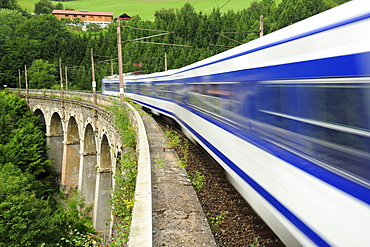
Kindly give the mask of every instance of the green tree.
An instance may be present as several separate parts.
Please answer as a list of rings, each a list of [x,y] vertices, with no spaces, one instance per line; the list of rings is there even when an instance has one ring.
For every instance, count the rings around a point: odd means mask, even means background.
[[[41,59],[57,64],[59,58],[64,57],[72,60],[75,58],[77,62],[81,61],[82,57],[76,57],[73,52],[73,47],[70,46],[69,42],[73,42],[75,39],[75,35],[69,32],[64,24],[58,20],[52,15],[39,15],[26,20],[18,25],[14,33],[14,39],[6,39],[4,56],[1,57],[0,70],[8,76],[6,78],[0,77],[0,80],[4,81],[10,86],[15,87],[18,83],[18,69],[23,71],[25,64],[29,68],[36,59]],[[85,46],[82,44],[76,44],[78,45]]]
[[[73,21],[71,19],[67,18],[61,18],[60,20],[63,24],[68,25],[72,25]]]
[[[39,14],[48,14],[52,13],[53,9],[54,9],[54,5],[48,0],[40,0],[39,2],[35,3],[35,6],[34,13]]]
[[[82,197],[77,193],[70,199],[59,199],[56,201],[54,197],[41,197],[35,189],[38,184],[37,180],[31,174],[23,172],[17,167],[10,163],[5,164],[0,164],[0,195],[0,246],[13,246],[17,247],[32,246],[63,246],[90,246],[91,240],[95,240],[95,238],[87,237],[96,232],[93,228],[91,218],[87,215],[92,208],[86,208]],[[79,245],[75,245],[76,239],[80,239]],[[83,242],[80,241],[83,237]]]
[[[17,95],[13,94],[9,94],[3,90],[0,94],[0,122],[1,126],[0,131],[0,146],[7,144],[10,140],[12,136],[12,130],[18,127],[18,123],[21,119],[23,115],[27,110],[27,108],[24,100],[21,100]],[[5,161],[0,160],[0,163],[5,163]],[[0,152],[1,156],[4,152]]]
[[[44,243],[57,243],[61,236],[58,232],[54,224],[53,215],[53,210],[49,201],[39,198],[33,189],[34,179],[32,175],[22,172],[19,168],[9,163],[0,166],[0,182],[2,186],[0,186],[0,245],[3,246],[9,245],[14,246],[39,246]]]
[[[84,22],[79,18],[74,18],[73,22],[72,20],[72,25],[74,29],[79,30],[81,31],[84,24]]]
[[[26,18],[19,12],[15,10],[5,9],[0,9],[0,53],[1,55],[5,54],[5,45],[6,41],[14,38],[16,29],[19,24],[20,23],[24,22]]]
[[[40,46],[34,48],[37,49],[37,57],[36,57],[30,61],[37,59],[51,60],[55,59],[56,60],[60,58],[60,54],[62,54],[64,49],[68,46],[68,42],[71,38],[72,34],[68,31],[66,27],[62,22],[57,20],[53,15],[50,14],[46,15],[34,16],[17,27],[16,33],[19,37],[23,37],[37,42]]]
[[[331,0],[332,1],[336,3],[338,5],[351,1],[352,0]],[[330,1],[328,0],[326,0],[328,1]]]
[[[59,199],[60,204],[58,210],[55,215],[55,220],[63,232],[67,239],[74,239],[76,235],[76,231],[82,234],[92,234],[96,233],[93,227],[92,223],[92,219],[89,215],[91,214],[92,206],[86,206],[85,201],[80,192],[75,191],[70,198],[66,198],[62,196]]]
[[[59,3],[54,6],[54,9],[59,10],[63,10],[64,8],[63,4],[59,2]]]
[[[161,20],[165,21],[165,22],[167,25],[175,21],[176,21],[176,14],[174,9],[173,8],[167,9],[161,8],[163,9],[155,11],[155,14],[154,14],[156,21]]]
[[[302,0],[302,4],[304,7],[304,12],[306,13],[306,17],[314,16],[315,15],[329,9],[335,6],[329,4],[327,5],[325,0]]]
[[[101,26],[95,23],[90,23],[87,25],[86,26],[87,31],[92,32],[98,32],[102,30],[102,28],[100,27]]]
[[[282,0],[282,1],[275,10],[275,13],[273,14],[274,22],[272,26],[272,30],[274,31],[282,28],[302,20],[319,13],[324,11],[328,9],[332,6],[326,4],[325,0]]]
[[[30,117],[21,120],[18,124],[18,128],[12,130],[12,137],[8,143],[4,145],[3,150],[3,154],[1,155],[2,163],[12,163],[16,165],[21,169],[26,172],[30,173],[34,175],[39,175],[47,173],[51,168],[52,162],[46,159],[45,135],[35,124],[35,117]]]
[[[4,64],[1,63],[1,58],[7,55],[8,45],[13,43],[13,42],[16,37],[15,31],[18,25],[26,20],[26,17],[23,16],[22,13],[16,10],[6,9],[0,9],[0,68],[1,73],[0,80],[0,84],[6,84],[10,86],[13,85],[9,83],[14,74],[13,72],[8,70],[9,66],[9,62],[4,62]],[[18,63],[15,61],[11,61],[10,63]]]
[[[31,86],[32,84],[32,88],[39,89],[45,88],[48,89],[52,88],[53,85],[58,83],[56,78],[57,70],[54,65],[49,63],[49,62],[42,59],[38,59],[34,61],[29,69],[28,74],[29,82]]]
[[[1,0],[0,3],[0,9],[10,9],[15,10],[22,11],[20,6],[19,5],[17,0]]]
[[[2,124],[9,124],[11,128],[7,127],[5,130],[9,133],[0,133],[0,136],[5,139],[0,141],[0,164],[4,164],[11,163],[15,165],[24,172],[26,172],[44,179],[51,170],[51,161],[47,159],[47,152],[45,134],[38,125],[38,121],[37,117],[31,115],[24,100],[13,94],[9,94],[6,92],[0,92],[0,112]]]

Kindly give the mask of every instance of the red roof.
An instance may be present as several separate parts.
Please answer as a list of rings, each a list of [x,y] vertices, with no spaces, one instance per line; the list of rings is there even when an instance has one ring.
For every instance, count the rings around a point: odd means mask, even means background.
[[[63,10],[53,10],[52,14],[60,14],[77,15],[86,15],[103,16],[112,16],[113,18],[113,12],[104,12],[82,11]]]

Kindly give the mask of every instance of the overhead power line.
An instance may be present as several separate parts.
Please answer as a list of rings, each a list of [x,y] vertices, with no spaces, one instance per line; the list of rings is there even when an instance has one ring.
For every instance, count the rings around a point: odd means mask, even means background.
[[[219,10],[220,10],[230,2],[232,0],[228,0],[224,5],[219,8]]]
[[[174,33],[174,31],[168,31],[160,30],[148,29],[131,27],[125,26],[121,26],[124,28],[142,30],[149,31],[162,32],[162,33],[154,35],[138,38],[130,40],[124,41],[122,43],[134,42],[141,43],[149,44],[162,45],[174,46],[181,47],[187,47],[191,48],[193,46],[177,44],[162,43],[154,42],[140,41],[142,40],[155,37],[166,35]]]
[[[262,37],[264,33],[263,17],[261,14],[260,19],[260,30],[248,31],[231,32],[219,32],[215,33],[230,40],[239,44],[243,44],[242,43],[223,34],[227,34],[244,33],[259,33],[260,35],[260,37]],[[214,46],[216,46],[215,44]]]
[[[162,45],[174,46],[181,47],[185,47],[192,48],[192,46],[186,45],[173,44],[165,43],[148,42],[143,41],[136,41],[134,42],[141,43],[151,44]]]
[[[222,33],[217,32],[216,34],[217,34],[226,38],[235,42],[239,44],[243,44],[242,43],[238,41],[226,36],[227,35],[223,35]]]
[[[125,26],[121,26],[121,27],[129,29],[143,30],[148,31],[163,32],[168,33],[168,31],[160,30],[148,29],[140,28]]]
[[[161,36],[173,33],[174,32],[168,32],[160,34],[149,36],[143,37],[131,40],[124,41],[124,43],[129,42],[137,41],[145,39],[150,38]]]

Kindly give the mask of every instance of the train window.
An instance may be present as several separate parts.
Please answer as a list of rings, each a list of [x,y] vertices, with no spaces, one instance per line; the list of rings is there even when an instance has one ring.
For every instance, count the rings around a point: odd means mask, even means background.
[[[217,115],[228,118],[228,119],[237,117],[235,115],[239,112],[240,106],[240,99],[239,95],[240,89],[240,83],[233,83],[225,82],[223,83],[216,83],[188,84],[188,102],[192,105]]]
[[[188,95],[188,103],[203,110],[211,112],[215,114],[220,115],[220,103],[218,99],[213,98],[213,99],[209,97],[205,94],[206,90],[205,91],[206,85],[204,84],[188,84],[188,90],[189,88]]]
[[[132,84],[126,84],[126,88],[125,86],[126,92],[132,92]]]
[[[139,95],[142,91],[142,84],[138,84],[136,85],[137,87],[137,93],[139,93]]]
[[[104,85],[104,89],[107,91],[119,91],[119,84],[117,83],[105,83]]]
[[[132,84],[131,87],[131,89],[133,93],[137,93],[138,92],[137,85],[138,84]]]
[[[147,83],[143,84],[141,84],[141,94],[146,95],[151,95],[151,90],[152,92],[151,88],[151,84]]]
[[[173,87],[174,95],[174,99],[179,102],[184,102],[185,95],[186,91],[186,87],[185,84],[174,84]]]
[[[359,83],[347,81],[339,81],[338,83],[333,79],[328,82],[304,81],[295,83],[281,82],[269,83],[267,82],[258,84],[257,91],[256,104],[257,112],[256,119],[269,125],[275,126],[298,134],[297,136],[290,134],[289,137],[285,137],[285,143],[294,143],[292,147],[296,149],[302,144],[301,151],[307,153],[321,159],[329,159],[331,164],[336,164],[336,160],[341,160],[337,162],[339,168],[357,173],[359,167],[369,162],[370,142],[370,119],[367,118],[368,113],[364,111],[369,100],[370,90],[370,83]],[[282,131],[277,131],[269,135],[273,138],[277,138],[281,141],[283,136]],[[344,168],[341,166],[348,163],[353,165],[348,165]]]
[[[239,113],[240,109],[240,102],[241,98],[240,91],[241,93],[240,87],[240,83],[226,83],[222,84],[212,84],[208,85],[206,93],[208,96],[217,98],[221,98],[221,107],[224,111],[228,112]]]
[[[155,84],[155,88],[156,94],[158,97],[167,98],[171,98],[171,91],[170,84],[166,84],[159,83]]]
[[[370,130],[370,123],[366,117],[367,113],[362,110],[366,108],[368,95],[370,95],[370,86],[345,84],[326,84],[314,85],[264,85],[259,90],[259,100],[257,101],[258,107],[266,111],[276,112],[298,117],[308,119],[313,119],[319,121],[349,126],[357,128]]]

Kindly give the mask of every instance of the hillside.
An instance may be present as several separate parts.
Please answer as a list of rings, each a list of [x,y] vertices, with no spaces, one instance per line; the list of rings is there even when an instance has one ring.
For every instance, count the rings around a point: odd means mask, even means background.
[[[74,1],[65,1],[61,2],[65,8],[80,10],[98,11],[107,12],[113,12],[115,17],[116,16],[126,13],[131,16],[138,15],[144,20],[154,20],[154,14],[156,10],[174,8],[180,9],[185,3],[189,2],[194,8],[198,12],[210,13],[215,8],[222,7],[221,11],[224,12],[231,10],[235,11],[247,8],[253,0],[200,0],[202,1],[194,0],[187,1],[185,0],[127,0],[123,1],[107,0],[78,0]],[[18,0],[18,2],[22,8],[26,8],[30,12],[34,12],[34,4],[40,0]],[[60,3],[56,1],[53,1],[53,5]]]
[[[141,70],[149,73],[163,71],[163,55],[167,54],[169,69],[177,69],[214,55],[232,47],[251,41],[259,37],[258,33],[249,32],[259,30],[260,24],[260,15],[264,15],[264,34],[270,33],[340,4],[346,0],[283,0],[277,5],[274,0],[264,0],[257,2],[252,2],[248,8],[242,11],[222,11],[215,10],[206,15],[194,8],[198,2],[184,4],[177,12],[170,8],[156,10],[150,3],[153,14],[157,13],[155,20],[129,21],[126,25],[132,27],[121,32],[122,41],[130,41],[137,38],[152,35],[147,30],[151,29],[160,30],[170,30],[174,34],[163,36],[156,36],[144,42],[153,42],[157,45],[131,42],[126,42],[123,48],[123,55],[125,63],[124,71],[132,71]],[[54,71],[59,71],[59,58],[66,65],[71,68],[68,72],[69,85],[74,89],[82,90],[91,88],[91,47],[97,62],[117,58],[117,29],[115,25],[100,31],[81,32],[76,26],[67,27],[51,15],[43,15],[28,17],[20,15],[14,11],[3,10],[2,29],[7,31],[0,38],[0,65],[1,73],[0,82],[14,88],[18,83],[18,70],[24,71],[25,64],[30,71],[41,71],[59,79],[59,75]],[[32,88],[59,88],[60,83],[55,80],[40,79],[37,73],[28,73]],[[113,73],[110,63],[98,63],[95,70],[95,78],[98,83],[104,76],[117,72],[117,66],[113,63]],[[168,45],[158,45],[160,43],[192,46],[187,48]],[[77,0],[72,3],[80,1],[87,3],[93,0]],[[227,39],[219,32],[228,32]],[[102,12],[110,9],[101,9]],[[131,12],[125,12],[133,16]],[[73,2],[62,2],[69,4]]]

